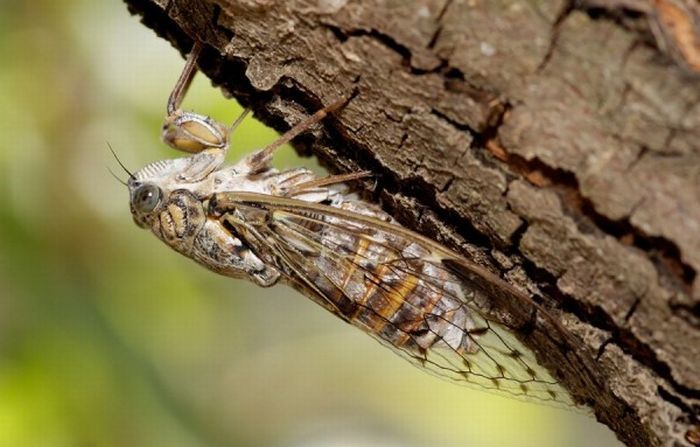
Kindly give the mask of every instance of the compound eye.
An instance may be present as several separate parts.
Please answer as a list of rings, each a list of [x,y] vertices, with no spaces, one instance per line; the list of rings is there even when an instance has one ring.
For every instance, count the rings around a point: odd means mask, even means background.
[[[137,188],[134,193],[133,200],[133,204],[136,210],[143,213],[149,213],[155,209],[160,202],[162,195],[160,188],[151,184],[146,184]]]

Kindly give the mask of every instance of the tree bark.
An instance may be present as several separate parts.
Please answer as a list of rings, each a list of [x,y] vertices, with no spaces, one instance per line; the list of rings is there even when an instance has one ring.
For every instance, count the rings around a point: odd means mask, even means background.
[[[372,171],[378,180],[365,184],[402,223],[440,241],[534,293],[576,339],[581,364],[562,372],[562,383],[592,406],[597,418],[613,429],[628,446],[689,445],[697,428],[700,399],[700,191],[700,80],[660,49],[645,13],[619,7],[620,1],[571,2],[564,0],[497,1],[423,0],[350,1],[341,0],[126,0],[131,10],[184,54],[196,38],[207,44],[199,66],[210,79],[249,106],[264,121],[282,131],[316,109],[351,93],[354,99],[324,128],[296,140],[298,149],[314,153],[332,172]]]

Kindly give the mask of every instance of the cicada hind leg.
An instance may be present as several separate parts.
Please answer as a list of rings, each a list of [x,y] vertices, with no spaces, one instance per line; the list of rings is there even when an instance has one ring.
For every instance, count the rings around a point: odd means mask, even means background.
[[[211,161],[196,164],[201,168],[197,174],[185,177],[189,180],[195,181],[201,178],[201,173],[211,172],[211,167],[222,163],[228,149],[231,134],[248,113],[249,109],[245,110],[229,128],[205,115],[182,110],[180,106],[197,71],[197,62],[203,50],[203,44],[196,40],[189,55],[185,66],[168,99],[167,108],[167,115],[163,125],[162,138],[164,142],[175,149],[194,154],[206,154]],[[349,98],[343,98],[319,110],[294,126],[269,145],[247,156],[234,167],[237,173],[255,173],[268,169],[273,153],[279,148],[320,121],[330,113],[347,104]]]

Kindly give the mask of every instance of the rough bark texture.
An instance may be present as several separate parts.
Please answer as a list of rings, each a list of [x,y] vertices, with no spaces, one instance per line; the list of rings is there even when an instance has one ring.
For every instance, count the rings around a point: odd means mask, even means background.
[[[311,111],[351,93],[355,95],[347,107],[321,130],[302,138],[299,148],[312,151],[334,172],[369,170],[379,175],[373,192],[404,224],[444,242],[538,296],[577,340],[582,365],[561,371],[562,383],[592,406],[597,417],[629,445],[688,445],[696,425],[700,398],[700,126],[700,81],[658,49],[645,13],[618,8],[620,1],[569,2],[565,0],[413,0],[357,1],[335,0],[126,0],[148,25],[186,54],[194,37],[208,45],[200,66],[212,80],[252,108],[261,119],[283,131]]]

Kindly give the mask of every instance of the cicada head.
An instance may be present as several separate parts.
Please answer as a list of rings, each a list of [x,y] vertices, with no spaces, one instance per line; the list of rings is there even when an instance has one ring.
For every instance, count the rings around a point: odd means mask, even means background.
[[[155,162],[136,172],[129,180],[127,184],[130,196],[130,208],[134,222],[140,227],[152,230],[155,235],[172,247],[179,251],[188,251],[205,220],[205,216],[202,200],[192,191],[186,188],[182,182],[177,181],[177,173],[182,170],[181,159],[174,159]]]

